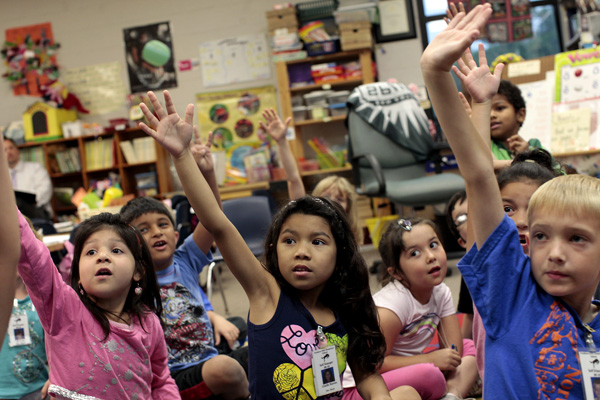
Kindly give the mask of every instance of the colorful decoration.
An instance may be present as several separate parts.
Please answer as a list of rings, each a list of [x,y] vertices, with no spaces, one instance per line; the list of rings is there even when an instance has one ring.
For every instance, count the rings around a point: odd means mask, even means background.
[[[50,23],[34,25],[6,30],[6,38],[1,52],[7,68],[2,76],[11,84],[15,95],[28,95],[41,96],[41,86],[57,79],[60,73],[55,57],[56,52],[60,47],[59,43],[54,43]]]
[[[66,87],[60,81],[54,81],[47,85],[41,85],[42,96],[45,101],[55,103],[58,108],[70,109],[75,108],[80,112],[86,114],[90,112],[83,106],[78,98],[78,97],[68,91]]]
[[[500,63],[507,64],[520,62],[525,60],[523,57],[515,53],[506,53],[498,56],[492,63],[489,69],[493,72],[496,66]]]

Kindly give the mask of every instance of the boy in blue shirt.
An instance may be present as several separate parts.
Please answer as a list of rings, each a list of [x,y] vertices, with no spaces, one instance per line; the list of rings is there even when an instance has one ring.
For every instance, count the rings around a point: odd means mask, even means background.
[[[449,72],[452,68],[457,75],[478,80],[482,87],[494,88],[489,83],[500,78],[502,67],[497,67],[493,76],[489,71],[482,46],[480,46],[480,68],[471,59],[468,64],[459,61],[459,68],[451,66],[478,36],[492,12],[491,7],[487,4],[475,7],[467,16],[461,13],[429,44],[421,59],[421,68],[434,108],[456,158],[466,183],[469,223],[476,242],[459,265],[487,331],[484,397],[494,399],[579,399],[584,398],[582,374],[579,352],[588,350],[587,343],[600,345],[600,319],[598,313],[600,303],[591,300],[600,279],[600,181],[595,178],[577,175],[560,176],[547,182],[536,191],[529,203],[528,214],[530,232],[529,257],[522,252],[516,225],[504,213],[487,140],[478,133],[462,106]],[[479,106],[492,107],[490,101]]]
[[[241,364],[247,364],[247,349],[245,354],[239,354],[239,361],[226,355],[219,355],[214,343],[213,328],[205,304],[208,300],[199,285],[198,277],[203,268],[213,260],[210,251],[213,240],[211,235],[202,225],[198,225],[192,234],[176,249],[179,234],[176,230],[171,212],[158,200],[146,197],[141,197],[132,200],[125,205],[121,211],[122,218],[137,228],[144,238],[150,250],[160,289],[163,306],[163,320],[169,353],[169,368],[173,377],[181,392],[193,398],[205,398],[207,391],[224,399],[246,398],[249,394],[246,373]],[[194,152],[197,164],[209,183],[216,197],[220,199],[212,158],[209,141],[206,146],[202,146]],[[223,317],[216,315],[224,322],[230,325]],[[216,337],[221,336],[215,326]]]

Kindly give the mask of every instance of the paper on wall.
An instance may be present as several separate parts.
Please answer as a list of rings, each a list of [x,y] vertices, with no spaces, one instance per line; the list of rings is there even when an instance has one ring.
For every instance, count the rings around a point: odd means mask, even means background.
[[[589,108],[582,108],[559,112],[554,112],[552,120],[552,146],[553,152],[558,153],[570,152],[586,150],[589,148],[590,126],[591,120],[591,113]]]
[[[545,80],[519,84],[518,86],[521,90],[524,99],[526,104],[526,116],[523,124],[519,131],[519,135],[526,140],[534,138],[539,139],[546,150],[553,151],[551,138],[552,130],[552,94],[554,90],[554,77],[548,74]]]

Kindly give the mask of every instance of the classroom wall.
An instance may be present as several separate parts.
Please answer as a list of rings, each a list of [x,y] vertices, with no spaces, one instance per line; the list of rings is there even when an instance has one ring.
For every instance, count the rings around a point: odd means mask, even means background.
[[[105,0],[99,1],[55,0],[51,1],[29,0],[5,0],[0,3],[0,30],[3,36],[5,29],[51,21],[54,38],[61,46],[56,57],[61,68],[68,69],[117,61],[123,65],[122,76],[127,93],[129,89],[122,29],[165,21],[171,22],[175,61],[199,57],[199,43],[243,35],[267,32],[265,13],[277,1],[267,0],[171,0],[167,1],[147,0]],[[422,47],[418,38],[389,43],[376,47],[375,54],[379,67],[381,79],[395,78],[404,83],[414,82],[420,84],[422,80],[418,67]],[[204,88],[200,70],[177,72],[178,87],[171,89],[177,109],[183,111],[186,105],[194,102],[196,93],[266,85],[276,85],[274,69],[271,79],[219,87]],[[8,82],[1,80],[0,85],[0,126],[5,126],[12,121],[19,120],[23,111],[37,99],[29,96],[14,96]],[[110,118],[127,116],[125,106],[122,111],[100,116],[82,116],[84,120],[105,122]]]

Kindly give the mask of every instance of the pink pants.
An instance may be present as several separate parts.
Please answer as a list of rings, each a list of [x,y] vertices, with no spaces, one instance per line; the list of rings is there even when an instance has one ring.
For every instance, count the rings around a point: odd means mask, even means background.
[[[430,363],[422,363],[400,368],[382,373],[381,375],[390,391],[401,386],[411,386],[417,391],[423,400],[437,400],[444,396],[446,392],[446,380],[441,370]],[[467,356],[475,356],[475,347],[472,340],[468,339],[463,339],[463,358]],[[342,400],[362,400],[355,386],[351,388],[345,388]]]

